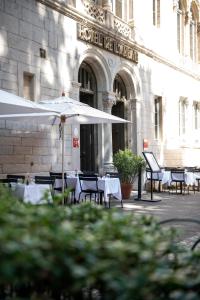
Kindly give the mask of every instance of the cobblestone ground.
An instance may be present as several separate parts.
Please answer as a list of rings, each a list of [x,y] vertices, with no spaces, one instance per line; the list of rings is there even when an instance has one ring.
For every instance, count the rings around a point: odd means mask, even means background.
[[[155,192],[153,194],[153,200],[162,200],[160,201],[150,202],[151,197],[150,193],[146,193],[142,195],[142,200],[135,200],[136,197],[134,192],[129,200],[124,200],[123,211],[131,211],[135,214],[140,215],[144,214],[153,216],[160,222],[169,219],[179,219],[177,222],[173,221],[162,226],[172,226],[177,228],[180,232],[179,237],[179,241],[185,246],[191,248],[194,243],[200,236],[200,192],[196,192],[190,191],[189,195],[185,194],[182,195],[173,193],[163,192],[159,193]],[[115,206],[120,208],[120,204],[116,201],[112,201],[112,206]],[[200,243],[197,247],[200,249]],[[182,222],[180,219],[183,219]]]

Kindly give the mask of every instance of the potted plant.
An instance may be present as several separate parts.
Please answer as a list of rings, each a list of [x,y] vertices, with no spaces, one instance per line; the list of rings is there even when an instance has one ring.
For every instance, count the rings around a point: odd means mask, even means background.
[[[129,149],[124,149],[126,150],[120,150],[116,153],[114,155],[113,159],[113,163],[119,174],[121,185],[122,195],[123,199],[129,199],[133,185],[133,183],[136,177],[140,171],[144,168],[145,168],[146,164],[145,160],[140,156],[135,154]]]

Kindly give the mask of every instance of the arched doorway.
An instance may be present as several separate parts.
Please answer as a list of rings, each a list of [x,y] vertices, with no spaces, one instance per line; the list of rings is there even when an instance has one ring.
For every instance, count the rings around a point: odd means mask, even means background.
[[[127,94],[125,85],[120,75],[118,74],[117,74],[114,80],[113,87],[113,91],[115,94],[116,99],[116,103],[112,108],[112,114],[119,117],[124,118],[125,118],[125,102],[127,98]],[[124,150],[127,145],[127,126],[124,124],[113,124],[112,127],[112,134],[113,150],[113,154],[115,154],[119,149]]]
[[[80,125],[80,167],[82,171],[97,171],[97,158],[98,142],[97,125],[89,124],[84,125]],[[97,108],[97,88],[96,79],[91,67],[87,63],[83,62],[80,67],[78,76],[78,80],[81,84],[80,91],[80,101],[85,103],[93,107]]]

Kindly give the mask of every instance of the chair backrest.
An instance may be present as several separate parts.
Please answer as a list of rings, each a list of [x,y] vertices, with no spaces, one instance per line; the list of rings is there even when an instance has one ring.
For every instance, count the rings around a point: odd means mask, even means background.
[[[147,180],[151,180],[151,179],[155,181],[161,181],[162,179],[162,174],[161,170],[160,172],[152,172],[148,167],[146,170],[146,176]]]
[[[88,174],[90,175],[83,174],[79,174],[78,177],[79,177],[80,187],[82,192],[84,192],[85,188],[84,187],[84,181],[87,185],[87,181],[88,183],[90,182],[94,182],[94,187],[90,188],[94,190],[94,191],[98,191],[98,179],[97,175]]]
[[[62,173],[60,172],[49,172],[51,178],[52,177],[56,179],[62,179]],[[68,178],[67,177],[67,173],[65,171],[64,175],[64,179]]]
[[[14,183],[12,182],[17,183],[18,180],[15,178],[2,178],[4,179],[0,179],[0,183],[4,184],[7,183]]]
[[[7,176],[7,180],[8,179],[12,180],[9,182],[17,182],[19,178],[20,179],[21,179],[23,183],[25,180],[25,175],[18,175],[12,174],[8,174]]]
[[[105,176],[109,176],[111,178],[119,178],[119,173],[117,172],[107,172],[106,171]]]
[[[47,176],[35,176],[35,183],[38,184],[49,184],[53,185],[55,180],[56,179],[51,178],[53,177]]]
[[[183,169],[179,170],[175,169],[176,170],[171,170],[171,180],[174,181],[178,181],[182,182],[180,181],[184,182],[185,180],[185,170]]]

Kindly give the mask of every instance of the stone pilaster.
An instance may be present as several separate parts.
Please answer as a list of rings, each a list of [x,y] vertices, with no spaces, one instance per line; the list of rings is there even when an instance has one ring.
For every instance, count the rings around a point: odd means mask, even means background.
[[[132,149],[134,153],[136,153],[138,152],[137,145],[138,147],[137,136],[137,125],[138,127],[137,120],[137,99],[129,99],[128,102],[129,106],[128,113],[128,119],[131,123],[129,126],[128,136],[128,140],[129,148],[131,148]]]
[[[103,143],[104,147],[104,169],[105,171],[111,168],[112,168],[113,156],[112,136],[112,124],[104,124],[104,139]],[[112,92],[106,92],[104,93],[103,94],[103,108],[105,112],[111,114],[112,106],[116,103],[115,94]]]
[[[73,99],[79,101],[79,93],[81,85],[81,83],[73,81],[71,81],[71,88],[69,92],[69,96]]]

